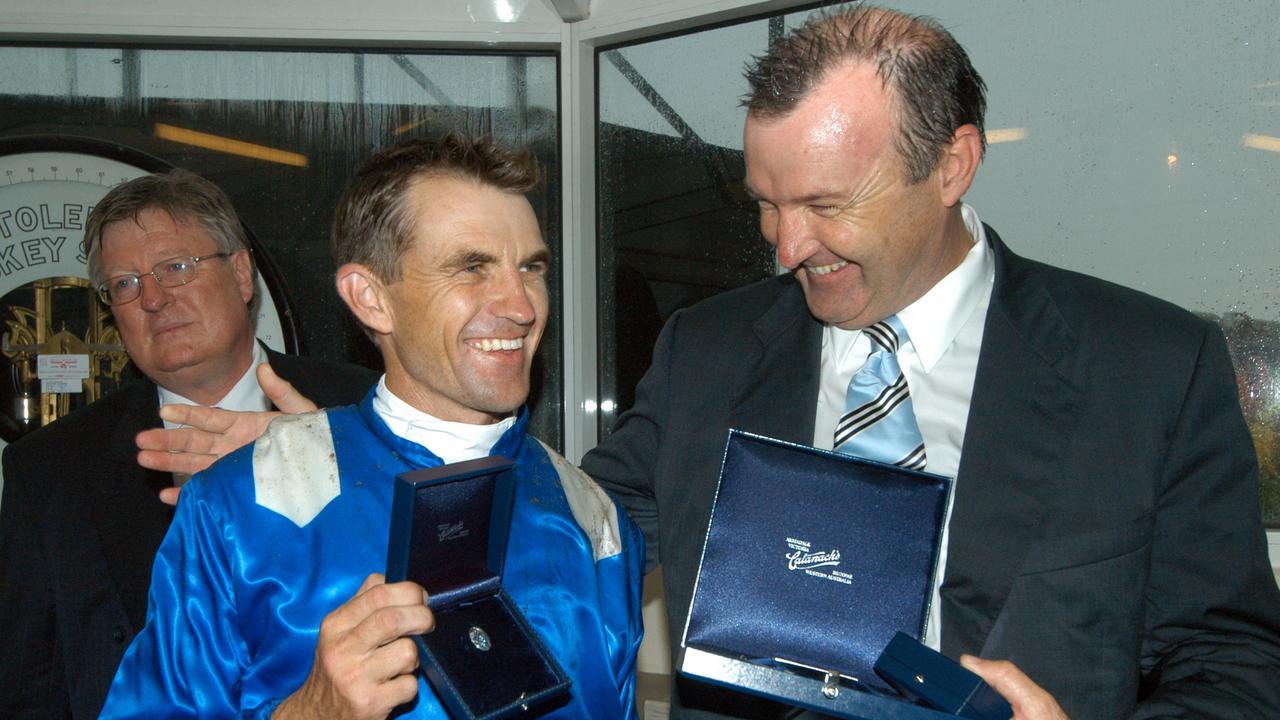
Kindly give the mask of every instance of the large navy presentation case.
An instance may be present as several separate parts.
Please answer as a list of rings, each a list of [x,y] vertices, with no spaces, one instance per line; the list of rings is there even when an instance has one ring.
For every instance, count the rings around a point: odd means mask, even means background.
[[[862,720],[936,720],[961,717],[1007,720],[1013,715],[1006,702],[977,676],[918,642],[925,630],[951,487],[951,479],[731,430],[727,444],[719,484],[682,643],[679,668],[682,675],[840,717]]]

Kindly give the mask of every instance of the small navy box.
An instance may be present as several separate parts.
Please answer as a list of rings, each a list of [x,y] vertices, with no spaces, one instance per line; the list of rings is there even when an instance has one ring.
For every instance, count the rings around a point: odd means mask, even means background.
[[[977,675],[903,633],[897,633],[883,652],[874,667],[876,673],[886,680],[905,696],[960,717],[976,720],[1009,720],[1013,713],[1007,701]]]
[[[435,619],[434,631],[416,637],[423,673],[453,719],[491,720],[541,712],[566,699],[570,681],[501,584],[514,492],[511,462],[505,458],[489,457],[401,474],[394,487],[386,581],[412,580],[426,589]]]
[[[719,484],[682,643],[680,672],[686,676],[836,716],[858,720],[942,720],[956,715],[923,706],[875,671],[876,662],[898,632],[913,642],[924,634],[951,483],[951,479],[731,430],[727,442]],[[967,674],[955,662],[936,654],[927,662],[941,663]]]

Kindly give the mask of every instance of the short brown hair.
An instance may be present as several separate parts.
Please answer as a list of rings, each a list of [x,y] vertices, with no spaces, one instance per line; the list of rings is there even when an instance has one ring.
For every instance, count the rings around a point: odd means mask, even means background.
[[[830,71],[851,61],[875,64],[877,75],[897,102],[899,131],[895,143],[911,184],[923,181],[934,170],[945,145],[950,142],[956,129],[966,124],[976,125],[985,150],[984,116],[986,108],[985,85],[965,51],[948,31],[931,19],[872,6],[820,12],[753,61],[746,71],[750,89],[742,103],[751,115],[763,118],[778,118],[789,114]]]
[[[143,210],[154,209],[163,210],[177,222],[195,223],[215,241],[219,252],[233,253],[239,250],[249,250],[249,242],[246,230],[228,196],[217,185],[193,172],[183,169],[174,169],[167,172],[145,175],[116,185],[94,207],[87,218],[85,234],[88,275],[95,286],[105,281],[101,264],[101,243],[103,230],[109,224],[124,220],[136,221]],[[256,269],[250,252],[251,276],[256,279]]]
[[[383,282],[394,282],[400,278],[399,261],[413,241],[414,219],[406,199],[408,189],[414,180],[435,176],[448,176],[467,179],[508,192],[527,193],[538,183],[537,163],[528,149],[513,151],[500,146],[490,138],[471,139],[456,133],[451,133],[437,140],[423,138],[406,141],[378,153],[363,164],[337,208],[332,228],[331,248],[334,261],[339,267],[347,263],[358,263],[367,267]]]

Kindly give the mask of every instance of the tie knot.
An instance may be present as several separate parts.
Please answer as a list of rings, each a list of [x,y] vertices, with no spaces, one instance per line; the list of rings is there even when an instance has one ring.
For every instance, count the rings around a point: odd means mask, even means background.
[[[898,316],[893,315],[864,329],[870,338],[873,344],[892,353],[896,353],[902,341],[906,336],[905,328]]]

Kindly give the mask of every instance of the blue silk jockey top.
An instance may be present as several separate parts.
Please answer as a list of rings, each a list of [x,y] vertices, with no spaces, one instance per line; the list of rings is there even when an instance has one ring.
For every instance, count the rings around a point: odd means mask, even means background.
[[[258,442],[232,453],[184,486],[173,522],[155,558],[145,627],[128,649],[108,695],[102,718],[265,718],[302,684],[312,667],[320,623],[326,615],[354,595],[367,574],[385,571],[393,482],[398,473],[444,464],[435,453],[393,434],[372,409],[372,390],[360,405],[276,419]],[[571,701],[546,716],[558,718],[635,718],[635,661],[642,633],[640,592],[643,568],[643,539],[636,527],[593,481],[527,433],[527,412],[522,409],[516,422],[489,451],[516,460],[516,495],[504,572],[504,586],[572,680]],[[418,698],[397,717],[448,718],[429,686],[419,674]]]

